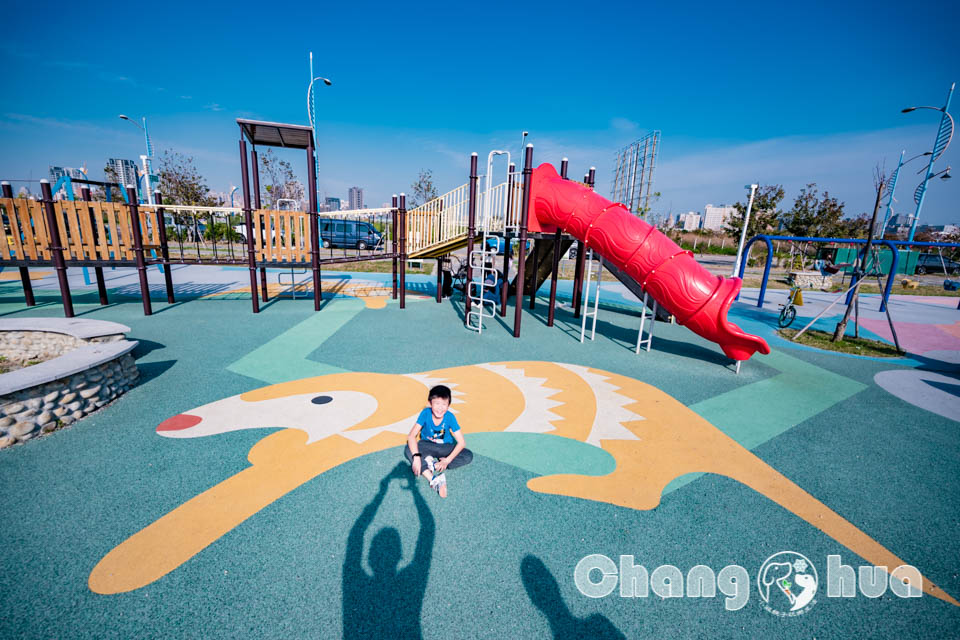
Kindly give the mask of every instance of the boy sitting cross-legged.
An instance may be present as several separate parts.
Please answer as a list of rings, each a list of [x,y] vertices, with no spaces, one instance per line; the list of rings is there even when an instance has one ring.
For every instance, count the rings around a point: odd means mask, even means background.
[[[408,444],[404,451],[406,459],[410,462],[415,476],[423,475],[442,498],[447,497],[445,470],[463,466],[472,461],[473,453],[465,447],[465,440],[455,416],[449,409],[451,398],[451,391],[447,386],[438,385],[430,389],[428,396],[429,407],[422,410],[408,436]]]

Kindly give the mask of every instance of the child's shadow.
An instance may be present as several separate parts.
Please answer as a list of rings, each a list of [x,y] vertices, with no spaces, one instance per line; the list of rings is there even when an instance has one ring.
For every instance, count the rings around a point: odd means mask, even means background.
[[[624,639],[625,637],[605,616],[594,614],[584,618],[578,618],[572,615],[562,598],[557,581],[540,559],[532,555],[527,555],[523,560],[521,566],[521,576],[528,595],[532,602],[548,619],[554,639],[578,639],[586,638],[602,640],[609,639]]]
[[[436,528],[434,519],[407,464],[399,463],[394,469],[381,480],[379,491],[357,519],[348,537],[346,557],[343,565],[342,591],[343,637],[348,638],[363,638],[416,639],[422,637],[420,622],[425,589],[429,573]],[[364,536],[384,499],[391,480],[405,478],[407,483],[404,488],[412,492],[420,523],[420,530],[413,559],[406,567],[397,570],[402,554],[400,533],[393,527],[382,527],[374,536],[370,546],[369,563],[374,575],[368,574],[362,564]]]

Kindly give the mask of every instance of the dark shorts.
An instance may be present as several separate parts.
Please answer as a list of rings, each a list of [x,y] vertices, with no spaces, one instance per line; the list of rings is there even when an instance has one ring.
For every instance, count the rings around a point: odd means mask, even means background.
[[[456,445],[455,443],[445,444],[438,444],[428,440],[420,440],[418,443],[418,449],[422,457],[431,456],[437,459],[448,456],[452,452]],[[470,450],[465,448],[451,461],[447,469],[452,469],[463,466],[470,463],[473,458],[473,454]],[[413,458],[409,446],[404,446],[404,454],[408,462],[412,464]]]

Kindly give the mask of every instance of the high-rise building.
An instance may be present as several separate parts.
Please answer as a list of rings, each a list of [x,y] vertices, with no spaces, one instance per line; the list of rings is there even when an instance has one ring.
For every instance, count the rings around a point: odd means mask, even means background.
[[[134,161],[120,158],[109,158],[106,166],[112,170],[121,187],[128,185],[138,186],[137,171],[137,166]],[[113,177],[108,177],[106,181],[111,181]],[[157,189],[159,185],[150,185]]]
[[[698,213],[691,211],[690,212],[676,215],[676,227],[684,231],[694,231],[700,228],[701,217]]]
[[[355,186],[348,189],[349,210],[356,210],[364,208],[363,205],[363,189]]]
[[[79,169],[67,167],[53,166],[49,166],[49,174],[52,188],[56,186],[57,181],[68,175],[71,179],[86,179],[85,174]],[[66,188],[62,186],[54,195],[55,198],[67,198]],[[73,185],[74,197],[80,194],[81,185]]]
[[[324,203],[324,210],[329,212],[334,211],[339,211],[341,208],[341,199],[336,197],[326,197]]]
[[[735,207],[723,205],[715,206],[708,203],[705,207],[702,228],[706,230],[721,230],[728,219],[737,212]]]

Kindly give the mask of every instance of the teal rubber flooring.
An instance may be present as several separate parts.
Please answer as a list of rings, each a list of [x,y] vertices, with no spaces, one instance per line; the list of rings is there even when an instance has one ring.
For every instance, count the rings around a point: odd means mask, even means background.
[[[924,368],[960,382],[957,364],[928,358],[882,360],[845,357],[770,342],[774,353],[745,362],[738,376],[719,348],[679,326],[658,324],[651,352],[633,353],[639,317],[627,308],[601,308],[594,342],[579,343],[580,320],[560,308],[555,327],[546,327],[546,303],[523,312],[521,339],[512,337],[512,304],[507,319],[488,319],[482,336],[464,329],[460,302],[419,299],[372,310],[356,299],[337,296],[314,313],[312,300],[274,299],[254,315],[248,298],[154,300],[154,316],[144,317],[139,299],[112,294],[112,305],[98,307],[94,290],[75,295],[77,315],[129,325],[141,378],[139,384],[109,406],[69,427],[0,452],[0,591],[5,597],[0,627],[1,638],[505,638],[559,638],[960,637],[960,607],[925,593],[922,597],[828,597],[828,554],[855,568],[867,562],[827,534],[745,485],[721,475],[688,475],[670,482],[658,507],[646,511],[530,490],[528,480],[575,466],[579,450],[566,450],[561,468],[552,468],[548,443],[535,460],[490,446],[486,435],[466,439],[478,452],[472,464],[449,472],[450,497],[443,501],[422,482],[412,483],[401,445],[350,459],[283,494],[160,578],[130,591],[105,595],[90,590],[90,573],[111,550],[186,502],[247,468],[250,449],[277,428],[237,430],[201,438],[165,438],[155,432],[161,421],[213,402],[275,383],[344,371],[403,374],[500,361],[545,361],[599,368],[650,384],[694,411],[957,599],[960,593],[960,416],[944,416],[900,399],[873,382],[878,372]],[[736,587],[749,598],[742,608],[727,611],[725,597],[621,597],[619,587],[603,598],[588,598],[575,586],[575,567],[590,554],[629,555],[649,570],[672,564],[684,576],[695,565],[744,567],[750,580]],[[819,571],[817,602],[802,615],[782,617],[765,610],[756,575],[768,557],[785,550],[803,554]],[[0,317],[63,316],[57,292],[38,289],[38,307],[25,308],[18,282],[0,284]],[[776,318],[756,310],[735,308],[730,317],[749,331],[769,330]]]

